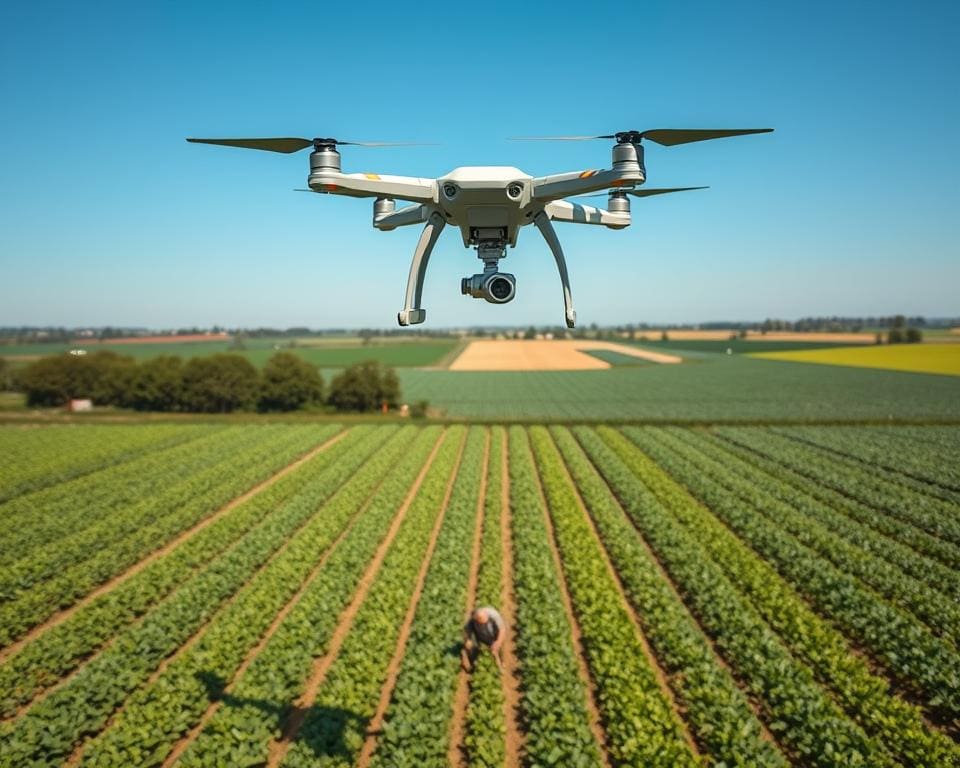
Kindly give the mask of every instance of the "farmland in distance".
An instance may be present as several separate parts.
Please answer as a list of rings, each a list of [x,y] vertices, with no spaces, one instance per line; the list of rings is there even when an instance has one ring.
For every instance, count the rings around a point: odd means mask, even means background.
[[[960,766],[960,429],[955,426],[643,426],[639,425],[185,424],[0,426],[0,765],[319,765]],[[472,676],[461,671],[456,649],[469,605],[496,604],[509,623],[502,675],[485,654]],[[744,364],[789,370],[825,367],[744,360]],[[636,374],[697,366],[632,368]]]

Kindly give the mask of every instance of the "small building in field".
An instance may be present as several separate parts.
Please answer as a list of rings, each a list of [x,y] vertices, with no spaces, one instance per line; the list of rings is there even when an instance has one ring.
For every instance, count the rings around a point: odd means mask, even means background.
[[[67,407],[70,412],[87,412],[93,410],[93,404],[91,399],[70,399],[68,403]]]

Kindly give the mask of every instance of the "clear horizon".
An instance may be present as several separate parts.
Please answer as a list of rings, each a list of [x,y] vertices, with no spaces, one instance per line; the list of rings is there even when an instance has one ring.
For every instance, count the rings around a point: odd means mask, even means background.
[[[807,316],[960,315],[959,185],[960,79],[960,5],[933,1],[921,4],[812,2],[795,7],[745,2],[591,8],[487,3],[480,24],[475,9],[450,7],[426,19],[396,7],[329,10],[302,3],[285,6],[153,4],[12,4],[0,10],[0,89],[8,118],[1,123],[0,325],[69,326],[391,328],[400,307],[418,227],[383,234],[370,227],[371,201],[292,193],[304,184],[308,158],[186,144],[185,136],[330,135],[358,140],[437,141],[438,147],[343,149],[344,170],[436,176],[463,165],[513,165],[535,175],[607,165],[608,142],[538,144],[503,140],[515,135],[587,134],[658,127],[774,127],[773,134],[646,150],[649,186],[711,185],[707,191],[634,201],[634,225],[624,231],[559,224],[581,325],[695,324],[709,317],[799,318]],[[536,231],[527,226],[501,266],[518,277],[518,299],[500,308],[459,295],[459,278],[477,270],[478,261],[451,230],[442,235],[426,278],[427,330],[488,326],[560,325],[563,317],[559,281],[549,252]]]

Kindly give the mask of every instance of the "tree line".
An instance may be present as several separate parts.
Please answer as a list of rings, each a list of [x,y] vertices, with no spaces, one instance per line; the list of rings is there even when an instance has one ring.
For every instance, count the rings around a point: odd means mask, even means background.
[[[18,372],[14,385],[26,394],[28,405],[44,407],[62,406],[72,399],[91,399],[95,405],[108,405],[144,411],[223,413],[246,410],[283,411],[330,408],[343,411],[371,411],[398,406],[400,398],[399,380],[394,369],[375,361],[362,362],[349,367],[334,377],[327,388],[319,369],[291,352],[275,353],[259,372],[243,355],[221,353],[184,360],[177,356],[160,356],[138,362],[131,357],[104,350],[84,355],[64,354],[41,358]]]

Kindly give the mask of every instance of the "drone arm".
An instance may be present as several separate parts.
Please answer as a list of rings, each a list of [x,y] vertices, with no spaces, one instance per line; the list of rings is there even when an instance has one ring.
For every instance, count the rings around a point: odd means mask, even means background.
[[[411,265],[406,292],[404,309],[398,313],[398,323],[402,326],[422,323],[425,319],[425,310],[420,307],[425,274],[431,254],[437,240],[445,225],[443,217],[438,212],[432,212],[417,245]]]
[[[558,174],[533,179],[533,197],[538,200],[547,202],[571,196],[606,190],[612,187],[631,187],[644,183],[645,177],[642,168],[636,163],[632,163],[633,167],[620,170],[591,170]]]
[[[616,229],[626,228],[631,222],[631,216],[629,212],[617,212],[591,206],[577,204],[566,201],[554,201],[544,206],[544,211],[551,220],[573,223],[601,225]]]
[[[344,174],[334,171],[326,171],[310,175],[308,182],[310,188],[317,192],[323,192],[355,197],[377,197],[397,199],[415,202],[429,202],[434,200],[436,183],[434,179],[398,176],[389,176],[370,173],[362,174]]]
[[[565,312],[565,320],[568,328],[574,328],[576,321],[576,313],[574,309],[568,274],[564,255],[558,238],[551,222],[550,217],[545,211],[540,211],[534,218],[534,222],[546,241],[552,252],[556,261],[562,284]]]
[[[405,226],[422,223],[428,220],[430,216],[431,208],[425,205],[412,205],[381,215],[375,216],[373,223],[374,227],[382,231],[389,231],[401,226]]]

